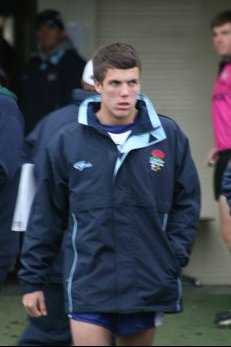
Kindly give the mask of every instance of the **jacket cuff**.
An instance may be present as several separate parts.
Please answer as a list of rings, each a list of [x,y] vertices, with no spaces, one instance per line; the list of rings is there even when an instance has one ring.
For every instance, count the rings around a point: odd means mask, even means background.
[[[38,291],[43,291],[44,287],[44,285],[40,284],[34,284],[22,283],[21,281],[20,286],[20,292],[22,295]]]

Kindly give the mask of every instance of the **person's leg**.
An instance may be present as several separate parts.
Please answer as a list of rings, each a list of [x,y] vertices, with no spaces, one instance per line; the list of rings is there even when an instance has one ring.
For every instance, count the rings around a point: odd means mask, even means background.
[[[220,220],[220,228],[222,237],[226,244],[229,248],[231,251],[231,218],[228,204],[227,203],[226,199],[222,194],[222,189],[223,179],[224,173],[231,159],[231,151],[223,151],[225,152],[220,152],[217,163],[215,167],[214,174],[214,195],[215,199],[218,203],[219,216]]]
[[[70,319],[71,330],[72,334],[73,344],[75,346],[111,346],[112,336],[112,332],[109,330],[99,325],[94,324],[86,322]]]
[[[231,250],[231,218],[229,208],[225,197],[221,195],[222,193],[222,188],[223,176],[231,157],[230,152],[224,152],[219,154],[218,160],[214,172],[214,192],[215,200],[217,201],[220,221],[220,231],[221,235],[229,250]],[[218,326],[224,322],[224,319],[226,324],[227,320],[231,317],[231,311],[225,311],[221,312],[217,312],[214,322]]]
[[[4,266],[0,266],[0,290],[1,288],[5,282],[6,279],[9,271],[9,267],[5,266],[4,268]]]
[[[153,344],[155,333],[155,328],[150,328],[150,329],[131,335],[118,338],[117,343],[118,346],[152,346]]]
[[[163,319],[163,314],[159,313],[151,312],[137,312],[139,313],[122,314],[118,314],[116,320],[117,323],[116,328],[116,332],[118,337],[117,341],[118,345],[125,346],[152,346],[154,338],[155,332],[155,327],[162,325]]]
[[[222,236],[225,242],[229,249],[230,251],[231,249],[231,219],[230,210],[225,197],[224,196],[220,196],[218,201],[220,220],[220,224],[221,228]]]
[[[71,333],[68,319],[65,312],[64,301],[63,284],[56,284],[54,285],[50,285],[45,288],[44,291],[48,312],[48,316],[37,318],[29,318],[27,326],[23,332],[17,344],[19,346],[71,346]]]
[[[0,266],[0,293],[4,287],[4,286],[8,280],[8,276],[10,272],[10,266]]]
[[[231,251],[231,219],[230,210],[225,197],[224,196],[220,196],[218,200],[220,223],[221,232],[223,239],[230,251]],[[231,310],[227,310],[227,311],[218,312],[216,315],[214,323],[219,327],[222,327],[231,326]]]
[[[111,331],[101,326],[85,322],[75,321],[77,320],[71,320],[71,327],[73,343],[74,346],[111,346],[112,335]],[[152,346],[154,338],[155,332],[155,328],[152,328],[145,331],[140,332],[135,334],[118,338],[117,344],[121,346]]]

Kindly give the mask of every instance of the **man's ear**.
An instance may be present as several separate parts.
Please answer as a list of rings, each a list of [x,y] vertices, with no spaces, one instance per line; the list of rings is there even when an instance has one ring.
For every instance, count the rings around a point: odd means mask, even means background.
[[[102,86],[97,80],[93,81],[95,82],[95,89],[98,94],[101,94],[102,90]]]

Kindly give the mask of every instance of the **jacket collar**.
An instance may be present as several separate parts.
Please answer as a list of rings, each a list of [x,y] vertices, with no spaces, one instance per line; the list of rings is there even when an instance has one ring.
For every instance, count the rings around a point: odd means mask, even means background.
[[[158,116],[151,101],[145,95],[139,94],[137,97],[138,108],[141,121],[137,122],[137,126],[136,127],[123,146],[119,149],[120,153],[115,163],[113,178],[115,180],[119,172],[129,153],[134,150],[143,148],[151,146],[156,144],[166,139],[166,134]],[[83,101],[79,108],[78,119],[78,123],[87,126],[91,126],[96,127],[98,131],[103,132],[100,126],[96,124],[95,113],[89,113],[89,106],[92,105],[91,107],[98,106],[101,100],[100,96],[96,95],[87,99]]]
[[[138,134],[150,132],[162,126],[159,118],[152,103],[148,97],[142,94],[137,94],[137,107],[139,112],[140,120],[137,126],[134,130],[134,134]],[[100,95],[94,95],[96,96],[91,96],[83,101],[79,107],[78,116],[78,123],[88,126],[93,126],[97,124],[94,120],[92,114],[93,108],[97,106],[101,101]]]
[[[11,97],[15,99],[17,99],[17,96],[12,92],[8,89],[0,85],[0,94],[3,94],[7,96]]]

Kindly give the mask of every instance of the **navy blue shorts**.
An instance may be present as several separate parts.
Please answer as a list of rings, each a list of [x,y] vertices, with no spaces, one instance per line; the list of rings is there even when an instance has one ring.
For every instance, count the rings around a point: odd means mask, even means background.
[[[161,316],[153,312],[147,313],[139,313],[125,314],[103,313],[89,313],[69,314],[69,318],[77,321],[86,322],[92,324],[98,325],[105,328],[109,330],[116,336],[121,336],[130,335],[153,328],[161,324]],[[155,323],[158,319],[158,324]]]

